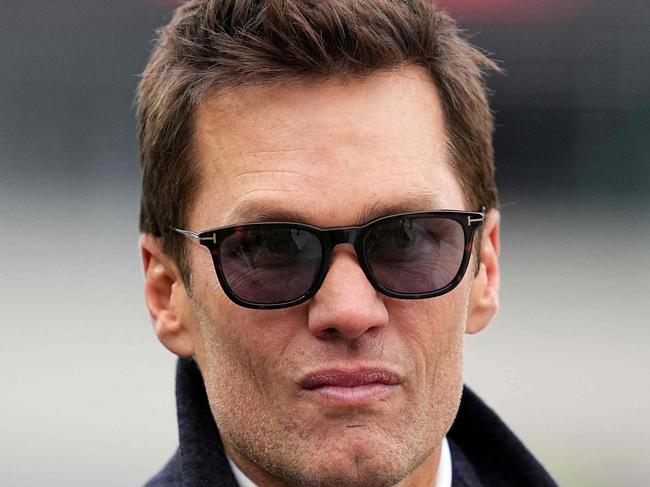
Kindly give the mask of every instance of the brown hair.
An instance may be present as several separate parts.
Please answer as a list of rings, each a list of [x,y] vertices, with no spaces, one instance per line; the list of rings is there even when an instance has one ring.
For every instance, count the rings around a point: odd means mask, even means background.
[[[198,105],[210,94],[248,84],[273,83],[313,77],[359,77],[380,69],[388,69],[410,64],[425,67],[438,88],[445,115],[451,164],[459,178],[469,209],[494,208],[498,204],[494,175],[492,139],[493,122],[483,81],[483,71],[497,68],[493,62],[470,45],[461,35],[454,21],[429,0],[192,0],[177,8],[171,22],[159,30],[156,44],[139,86],[137,95],[139,140],[143,174],[140,222],[140,231],[160,237],[165,251],[180,267],[185,283],[190,285],[184,238],[171,230],[171,226],[183,228],[199,181],[198,166],[192,159],[191,143],[193,115]]]

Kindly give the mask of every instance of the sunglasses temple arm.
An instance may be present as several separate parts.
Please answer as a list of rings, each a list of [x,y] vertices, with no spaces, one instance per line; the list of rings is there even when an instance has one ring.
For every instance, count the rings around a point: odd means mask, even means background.
[[[191,239],[196,241],[200,241],[200,238],[198,233],[188,230],[180,229],[173,227],[171,227],[173,230]]]

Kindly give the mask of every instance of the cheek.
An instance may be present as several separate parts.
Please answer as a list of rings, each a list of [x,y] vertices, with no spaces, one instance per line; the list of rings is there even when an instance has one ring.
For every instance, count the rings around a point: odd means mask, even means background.
[[[234,305],[225,295],[218,281],[210,252],[205,247],[201,247],[191,254],[191,265],[192,301],[197,324],[198,337],[195,344],[197,352],[196,359],[207,382],[216,382],[217,378],[212,379],[215,374],[219,376],[227,376],[237,370],[243,371],[250,370],[249,358],[245,351],[245,333],[247,326],[245,314],[238,324],[234,319],[236,315]]]
[[[245,338],[246,334],[238,333],[247,323],[234,323],[223,314],[217,319],[213,319],[214,315],[206,312],[200,319],[204,348],[204,354],[199,361],[212,413],[218,424],[228,430],[236,430],[249,420],[245,412],[252,413],[253,418],[259,414],[259,408],[270,401],[269,381],[265,373],[267,369],[264,356],[259,354],[253,355]],[[244,408],[233,407],[233,401],[237,402],[236,398],[246,398],[246,404]]]
[[[196,358],[201,368],[210,400],[216,407],[221,403],[225,407],[231,403],[233,397],[246,397],[251,406],[255,404],[272,404],[277,401],[280,383],[274,380],[282,366],[285,349],[292,339],[290,327],[281,325],[290,319],[272,319],[284,314],[280,311],[276,312],[249,310],[238,306],[228,300],[219,289],[219,293],[211,292],[213,297],[196,295],[195,308],[201,333],[202,354]]]
[[[260,376],[260,372],[267,369],[266,355],[258,353],[252,353],[256,343],[250,339],[249,322],[240,315],[238,320],[228,313],[217,313],[209,309],[202,311],[199,319],[204,349],[204,354],[200,361],[203,365],[204,377],[209,392],[217,388],[228,388],[228,396],[245,392],[241,389],[245,387],[254,389],[257,396],[263,393],[267,382],[264,377]],[[220,310],[231,308],[228,303],[221,303]]]
[[[418,301],[397,301],[391,310],[391,314],[394,318],[406,347],[413,358],[418,392],[429,397],[435,395],[434,390],[452,382],[462,383],[463,337],[467,313],[467,286],[459,286],[453,292],[441,297]]]

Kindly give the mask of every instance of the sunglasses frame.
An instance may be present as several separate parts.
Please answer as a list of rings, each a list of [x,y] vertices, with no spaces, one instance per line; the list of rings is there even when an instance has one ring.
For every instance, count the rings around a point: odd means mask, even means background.
[[[485,207],[477,212],[450,210],[400,213],[376,218],[363,225],[326,228],[322,228],[302,223],[288,222],[265,222],[231,225],[198,232],[171,227],[177,232],[208,248],[211,253],[217,277],[222,288],[230,300],[243,307],[254,309],[279,309],[298,305],[308,300],[319,290],[328,272],[334,247],[340,244],[350,244],[354,247],[359,264],[371,285],[378,291],[387,296],[402,299],[423,299],[439,296],[450,292],[462,281],[470,260],[474,237],[485,218]],[[261,227],[270,228],[277,227],[298,229],[309,232],[317,237],[322,247],[322,259],[317,276],[308,290],[298,298],[276,303],[256,303],[243,300],[233,292],[228,283],[221,266],[221,243],[230,235],[252,227]],[[373,273],[363,249],[364,237],[372,226],[385,220],[406,217],[449,219],[458,222],[462,228],[465,241],[462,260],[458,271],[450,283],[440,289],[423,293],[401,293],[385,288]]]

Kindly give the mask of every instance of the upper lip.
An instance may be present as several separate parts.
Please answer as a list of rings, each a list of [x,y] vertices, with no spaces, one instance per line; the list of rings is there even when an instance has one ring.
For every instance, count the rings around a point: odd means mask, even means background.
[[[400,378],[395,372],[382,368],[361,368],[350,370],[332,368],[319,370],[308,374],[300,381],[300,385],[303,389],[312,390],[321,387],[327,386],[350,387],[356,387],[371,384],[393,385],[400,383]]]

